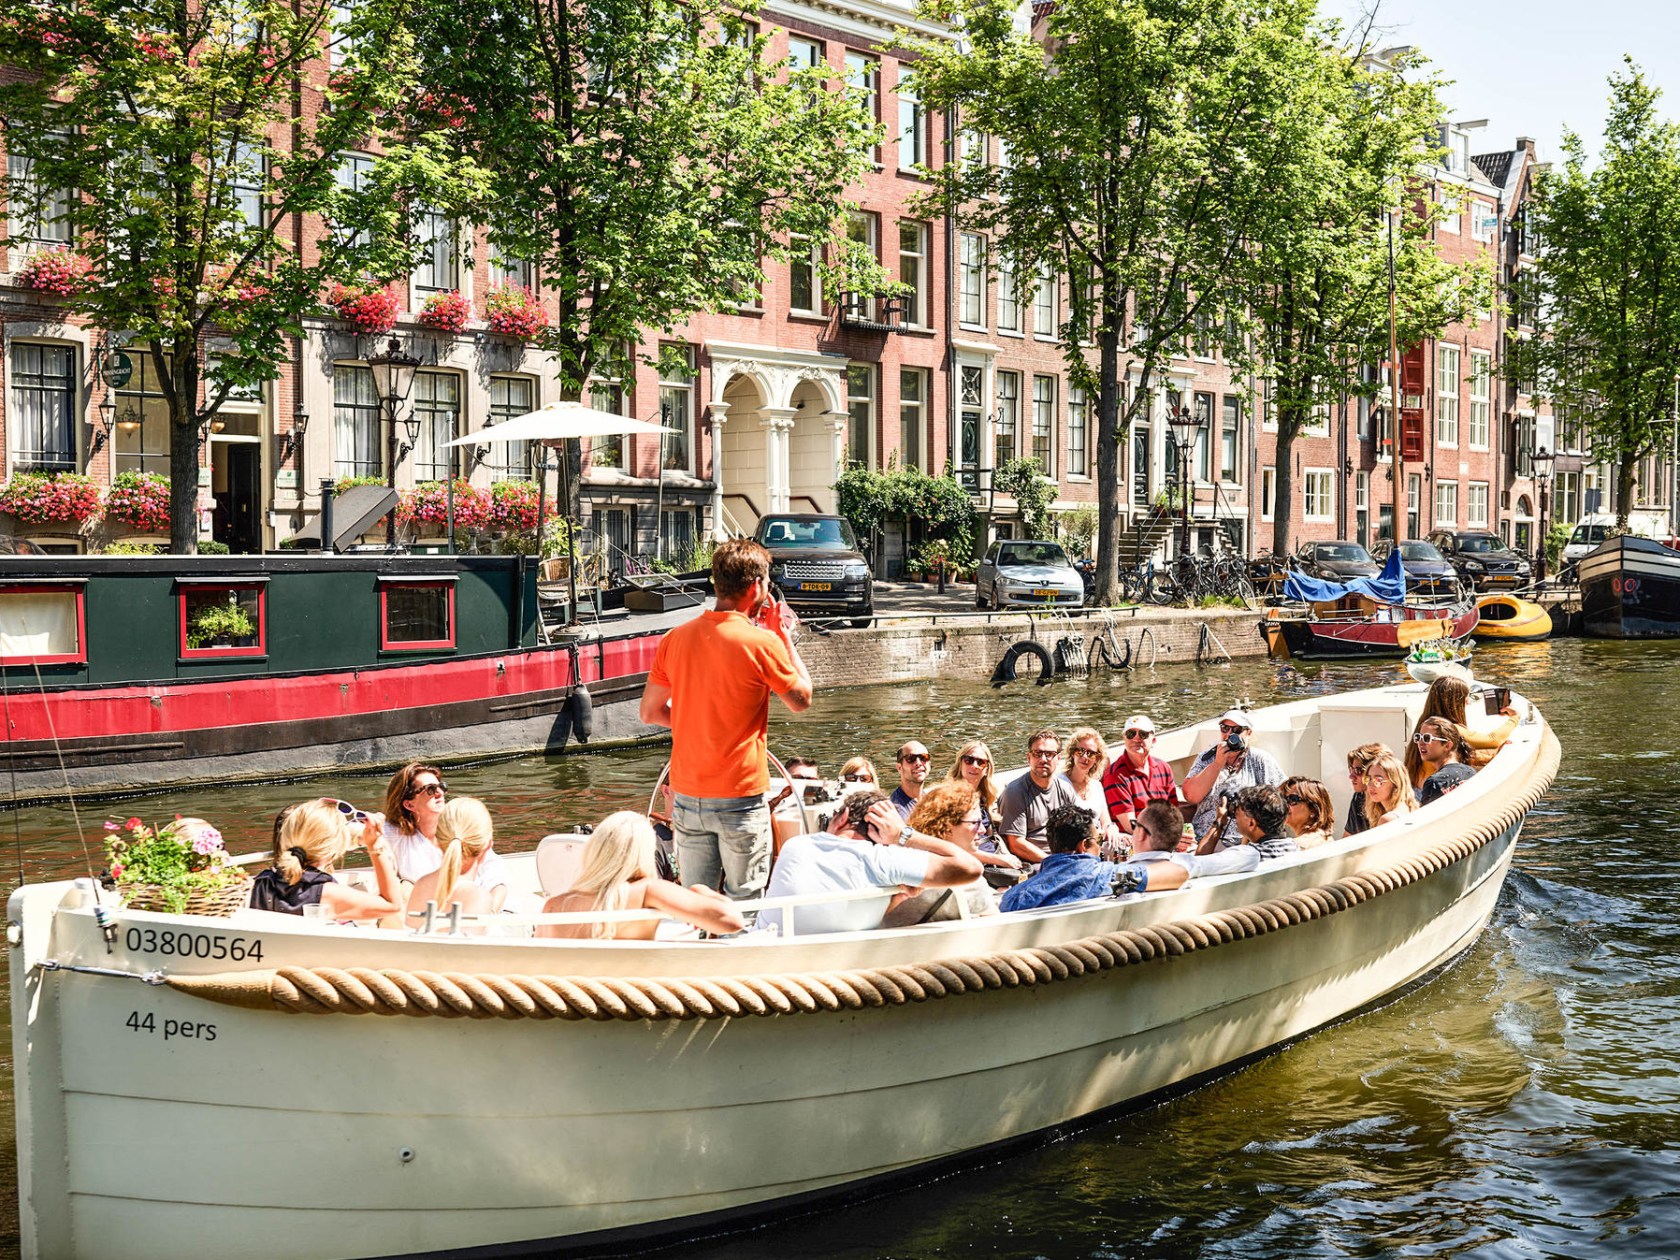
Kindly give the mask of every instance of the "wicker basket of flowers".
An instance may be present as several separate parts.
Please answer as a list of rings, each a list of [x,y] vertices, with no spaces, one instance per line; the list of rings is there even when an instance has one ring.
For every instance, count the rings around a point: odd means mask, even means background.
[[[248,903],[251,880],[244,870],[231,864],[219,831],[202,819],[180,818],[155,829],[147,826],[137,817],[122,823],[107,821],[106,855],[108,863],[108,883],[114,886],[130,909],[224,917]]]

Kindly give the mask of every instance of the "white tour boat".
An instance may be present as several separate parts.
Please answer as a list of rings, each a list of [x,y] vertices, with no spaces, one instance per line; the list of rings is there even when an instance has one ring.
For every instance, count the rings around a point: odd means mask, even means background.
[[[632,1242],[767,1213],[1044,1134],[1205,1078],[1390,997],[1455,959],[1475,941],[1494,909],[1525,815],[1557,773],[1559,743],[1533,711],[1489,766],[1456,791],[1401,821],[1236,875],[1194,880],[1180,890],[900,929],[799,937],[753,934],[730,940],[623,942],[362,930],[247,910],[224,919],[116,909],[109,945],[86,881],[22,887],[8,903],[21,1225],[26,1257],[260,1257],[264,1260],[515,1253]],[[1346,812],[1345,750],[1373,739],[1403,749],[1425,688],[1405,685],[1286,704],[1256,712],[1252,743],[1329,786]],[[1157,750],[1180,770],[1215,734],[1212,721],[1161,735]],[[529,855],[506,860],[536,892],[537,864]]]

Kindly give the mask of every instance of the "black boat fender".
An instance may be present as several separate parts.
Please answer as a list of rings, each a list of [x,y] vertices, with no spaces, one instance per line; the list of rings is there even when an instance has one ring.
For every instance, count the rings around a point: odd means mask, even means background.
[[[1018,660],[1024,655],[1034,656],[1039,663],[1040,670],[1037,685],[1047,685],[1053,680],[1054,666],[1050,653],[1041,643],[1024,639],[1012,645],[998,663],[992,681],[999,686],[1016,680]]]
[[[585,684],[579,684],[574,690],[569,698],[573,735],[579,743],[588,744],[592,732],[593,716],[593,703],[591,694]]]

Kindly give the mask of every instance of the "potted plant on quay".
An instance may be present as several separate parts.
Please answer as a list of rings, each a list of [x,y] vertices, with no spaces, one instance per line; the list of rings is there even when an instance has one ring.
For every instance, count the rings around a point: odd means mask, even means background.
[[[255,627],[249,615],[235,603],[214,603],[202,607],[193,613],[188,623],[187,644],[189,648],[248,646],[255,633]]]
[[[114,887],[129,908],[225,917],[248,902],[250,878],[242,868],[232,865],[218,830],[202,820],[178,818],[156,829],[146,826],[139,817],[131,817],[124,823],[106,821],[106,887]]]

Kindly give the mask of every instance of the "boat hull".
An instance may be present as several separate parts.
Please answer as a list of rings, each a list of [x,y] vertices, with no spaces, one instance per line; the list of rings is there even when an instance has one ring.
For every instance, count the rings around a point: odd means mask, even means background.
[[[1492,915],[1527,808],[1556,771],[1557,741],[1532,725],[1444,809],[1244,878],[1194,882],[1178,893],[896,931],[821,938],[689,944],[418,939],[283,926],[262,932],[261,968],[367,966],[408,973],[654,977],[873,975],[914,963],[974,958],[1174,924],[1215,924],[1199,946],[1071,976],[870,1007],[738,1018],[462,1019],[290,1014],[225,1004],[120,977],[39,969],[41,961],[183,975],[230,972],[214,942],[251,941],[249,924],[122,912],[109,955],[87,908],[61,908],[64,886],[20,890],[9,907],[25,943],[11,952],[25,1250],[27,1256],[384,1256],[583,1247],[763,1213],[1067,1126],[1219,1072],[1399,992],[1469,948]],[[160,958],[146,932],[186,924],[192,947]],[[1304,887],[1356,889],[1267,909]],[[1222,941],[1222,912],[1253,926]]]
[[[1445,619],[1451,623],[1445,637],[1455,641],[1463,639],[1476,629],[1478,617],[1475,607],[1443,610],[1407,609],[1408,616],[1396,621],[1363,618],[1343,620],[1310,618],[1280,619],[1275,624],[1275,633],[1287,646],[1289,655],[1306,659],[1364,659],[1405,657],[1410,645],[1401,643],[1399,627],[1418,620]]]
[[[1628,535],[1610,539],[1581,559],[1578,566],[1583,624],[1586,635],[1603,638],[1680,638],[1680,552],[1648,539]]]
[[[1554,627],[1549,611],[1539,604],[1510,595],[1488,595],[1476,601],[1480,619],[1473,636],[1480,642],[1536,642],[1549,638]]]

